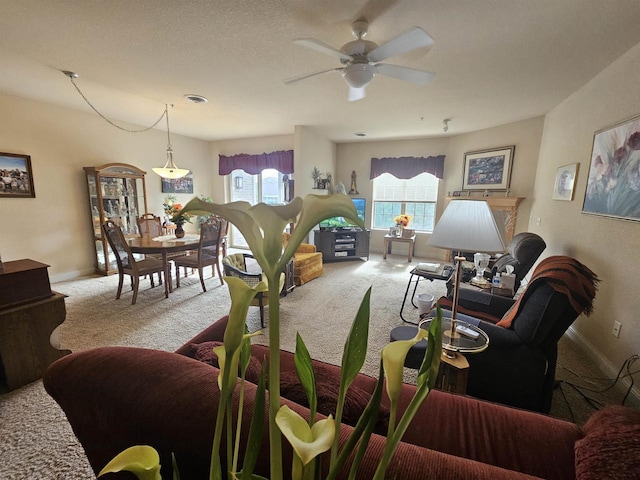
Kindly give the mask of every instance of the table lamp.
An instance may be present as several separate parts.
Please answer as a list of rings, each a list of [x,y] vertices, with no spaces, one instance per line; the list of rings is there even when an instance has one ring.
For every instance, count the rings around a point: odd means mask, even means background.
[[[455,259],[455,270],[450,337],[453,341],[455,330],[455,324],[457,313],[461,265],[465,258],[460,256],[460,252],[478,252],[495,253],[504,252],[505,246],[501,235],[491,210],[486,201],[478,200],[451,200],[436,225],[427,244],[432,247],[441,248],[457,252]],[[442,345],[445,350],[446,345]]]

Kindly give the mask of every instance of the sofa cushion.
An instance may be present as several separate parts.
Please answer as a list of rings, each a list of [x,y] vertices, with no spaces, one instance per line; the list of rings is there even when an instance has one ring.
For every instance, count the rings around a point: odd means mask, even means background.
[[[197,344],[191,344],[193,358],[202,362],[207,363],[219,369],[218,357],[213,350],[213,348],[223,345],[223,342],[217,341],[208,341]],[[245,375],[245,379],[253,383],[258,383],[261,371],[261,364],[259,360],[253,356],[251,356]]]
[[[606,407],[592,415],[584,426],[585,437],[577,442],[575,448],[576,478],[582,480],[617,479],[621,480],[636,478],[640,468],[640,412],[631,408],[617,405]]]
[[[321,364],[314,364],[314,370],[316,381],[318,412],[326,416],[335,415],[339,390],[340,377],[335,375],[332,371]],[[342,414],[342,422],[350,425],[355,426],[367,405],[371,397],[370,393],[352,384],[347,391]],[[282,372],[280,382],[281,396],[308,408],[309,404],[306,393],[299,380],[295,371]],[[389,409],[381,404],[375,429],[376,433],[386,434],[389,418]]]

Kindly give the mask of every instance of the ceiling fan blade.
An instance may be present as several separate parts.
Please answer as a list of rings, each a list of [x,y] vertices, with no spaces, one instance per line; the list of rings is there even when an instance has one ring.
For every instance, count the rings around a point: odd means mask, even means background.
[[[374,62],[378,62],[393,56],[402,54],[416,49],[433,45],[434,41],[425,31],[418,27],[413,27],[391,40],[377,47],[368,54],[369,61]]]
[[[294,44],[315,50],[322,53],[328,54],[347,61],[351,61],[352,57],[331,46],[320,41],[312,38],[302,38],[300,39],[295,39],[293,42]]]
[[[356,101],[366,97],[365,87],[357,88],[349,87],[348,97],[348,101]]]
[[[375,65],[377,73],[413,83],[419,85],[426,85],[435,77],[434,73],[414,69],[395,65],[385,64],[377,64]]]
[[[315,76],[330,72],[336,71],[340,71],[343,69],[341,68],[332,68],[334,69],[330,69],[312,73],[284,80],[282,81],[287,85],[295,83],[306,79]]]

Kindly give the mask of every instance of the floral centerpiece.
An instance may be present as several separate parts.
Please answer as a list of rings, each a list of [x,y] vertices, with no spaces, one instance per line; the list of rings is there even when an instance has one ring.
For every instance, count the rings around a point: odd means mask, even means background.
[[[382,395],[385,388],[389,401],[390,416],[385,447],[372,480],[382,480],[395,450],[420,406],[434,385],[440,362],[442,335],[440,310],[428,329],[418,328],[415,338],[389,343],[380,353],[379,369],[380,375],[369,402],[343,448],[339,448],[339,434],[346,392],[365,362],[369,325],[371,287],[365,294],[344,345],[336,413],[316,422],[317,395],[313,365],[307,348],[299,334],[296,339],[295,364],[299,379],[309,399],[310,411],[307,419],[280,403],[280,313],[279,302],[285,267],[309,231],[323,219],[341,215],[365,229],[349,196],[337,194],[328,196],[307,195],[304,200],[297,198],[284,206],[252,205],[245,202],[213,204],[194,197],[179,214],[197,215],[217,214],[233,223],[241,232],[262,269],[264,280],[252,288],[239,278],[225,277],[231,296],[231,307],[223,345],[214,348],[220,364],[218,382],[220,397],[214,434],[210,470],[210,480],[242,479],[250,480],[265,479],[253,472],[262,438],[267,395],[270,456],[270,480],[281,480],[285,476],[282,453],[283,438],[290,443],[294,452],[290,476],[295,480],[312,480],[321,478],[319,456],[326,453],[329,460],[327,479],[335,479],[343,467],[350,470],[350,478],[355,478],[363,458],[377,419]],[[269,366],[264,366],[258,384],[251,424],[247,436],[243,465],[239,465],[240,433],[246,369],[249,363],[251,334],[246,333],[246,317],[250,303],[258,292],[269,292]],[[138,445],[125,450],[108,464],[98,475],[124,470],[133,472],[141,480],[159,480],[159,455],[151,446]],[[428,346],[417,377],[417,388],[404,413],[396,419],[402,386],[404,360],[411,347],[426,338]],[[293,221],[297,224],[287,245],[283,248],[282,233],[287,225]],[[233,425],[233,392],[238,394],[237,426]],[[356,456],[350,466],[346,461],[354,451]],[[227,440],[227,448],[222,448],[223,431]]]
[[[168,221],[176,225],[176,232],[175,230],[176,237],[180,238],[184,237],[185,233],[183,227],[185,222],[191,223],[191,214],[185,212],[181,212],[183,205],[176,202],[176,197],[170,195],[164,200],[163,206],[166,217],[168,217]]]
[[[397,215],[394,219],[396,226],[396,235],[399,236],[402,234],[402,230],[408,226],[413,216],[405,214],[400,214],[402,215]]]

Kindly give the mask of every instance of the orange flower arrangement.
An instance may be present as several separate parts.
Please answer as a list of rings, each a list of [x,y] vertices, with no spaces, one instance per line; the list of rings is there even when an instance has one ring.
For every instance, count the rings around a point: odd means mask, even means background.
[[[395,217],[394,220],[397,226],[407,227],[411,221],[412,217],[411,215],[402,214]]]
[[[176,198],[173,196],[168,196],[163,204],[164,209],[165,213],[169,218],[172,223],[179,224],[183,224],[185,221],[190,223],[191,215],[186,213],[179,215],[178,216],[178,212],[184,207],[181,203],[176,203]]]

